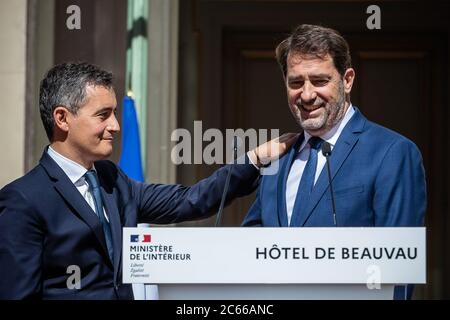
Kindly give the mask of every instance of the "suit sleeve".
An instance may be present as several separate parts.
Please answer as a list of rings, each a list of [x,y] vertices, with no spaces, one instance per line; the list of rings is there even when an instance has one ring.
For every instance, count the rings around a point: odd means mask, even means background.
[[[155,223],[160,224],[175,223],[190,220],[204,219],[212,214],[218,209],[225,184],[227,174],[228,170],[232,170],[229,189],[226,199],[226,204],[235,198],[250,194],[256,189],[259,176],[259,171],[251,164],[233,164],[224,166],[216,171],[210,176],[189,187],[180,185],[149,184],[132,182],[132,187],[135,198],[138,204],[139,216],[139,222]]]
[[[249,211],[243,221],[241,226],[245,227],[258,226],[262,226],[261,210],[261,206],[260,195],[261,185],[260,185],[257,193],[256,198]]]
[[[375,184],[375,192],[373,200],[373,206],[375,213],[375,226],[395,227],[406,226],[414,227],[423,225],[426,208],[426,187],[425,174],[421,154],[415,144],[408,140],[401,140],[394,143],[387,152],[382,162]]]
[[[0,299],[12,299],[39,298],[41,294],[42,286],[41,280],[42,270],[43,237],[42,226],[36,214],[20,191],[6,187],[0,193],[0,267],[2,271],[0,273]]]

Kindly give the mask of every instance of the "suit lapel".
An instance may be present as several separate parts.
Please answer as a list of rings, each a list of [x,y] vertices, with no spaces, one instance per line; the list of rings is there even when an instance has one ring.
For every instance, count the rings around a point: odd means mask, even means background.
[[[100,243],[107,258],[108,256],[108,252],[102,226],[96,214],[89,205],[64,172],[51,158],[45,150],[40,162],[50,177],[54,182],[54,186],[58,193],[63,197],[70,207],[71,207],[75,210],[77,214],[91,229]],[[107,260],[110,261],[109,257]]]
[[[288,227],[287,213],[286,200],[286,188],[288,175],[293,162],[304,139],[304,135],[301,134],[294,145],[289,151],[288,155],[282,159],[284,160],[281,165],[281,169],[280,174],[278,179],[277,196],[277,209],[279,222],[280,226],[284,227]]]
[[[363,130],[366,120],[355,106],[355,113],[342,132],[335,145],[330,159],[331,178],[332,181],[352,151],[359,138],[359,135]],[[296,215],[296,220],[293,226],[304,226],[308,219],[328,188],[328,179],[325,165],[314,187],[309,201],[303,209],[306,210],[306,214]]]

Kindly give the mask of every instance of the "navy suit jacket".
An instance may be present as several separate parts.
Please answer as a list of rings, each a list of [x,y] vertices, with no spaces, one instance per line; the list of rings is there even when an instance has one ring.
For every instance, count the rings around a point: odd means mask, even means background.
[[[343,130],[332,151],[330,163],[336,208],[337,227],[381,227],[422,226],[426,207],[426,188],[425,175],[420,152],[414,143],[399,134],[369,121],[355,108],[355,113]],[[243,221],[244,226],[288,227],[286,204],[286,183],[290,168],[300,146],[304,139],[302,135],[286,155],[279,160],[279,172],[275,175],[266,175],[262,177],[256,200]],[[324,167],[317,180],[308,203],[302,204],[295,201],[290,227],[334,227],[330,189],[326,167]]]
[[[395,132],[369,121],[355,108],[355,113],[344,128],[333,149],[330,158],[330,165],[332,173],[332,181],[335,198],[337,227],[414,227],[423,225],[426,208],[426,186],[425,175],[420,152],[414,143]],[[304,139],[303,134],[286,155],[279,160],[279,172],[275,175],[263,175],[256,199],[243,222],[243,226],[288,227],[286,203],[286,182],[292,164]],[[295,200],[290,227],[333,227],[332,203],[326,167],[323,167],[307,204],[301,204]],[[411,298],[412,293],[412,285],[407,288],[396,286],[393,299]]]
[[[121,270],[122,266],[122,227],[136,227],[138,222],[164,224],[206,218],[218,208],[226,178],[228,165],[220,169],[211,176],[190,187],[183,186],[139,183],[127,177],[116,165],[109,161],[99,161],[94,164],[100,181],[105,210],[109,214],[114,250],[114,263],[109,260],[105,239],[99,219],[68,177],[45,151],[39,164],[26,175],[4,187],[0,192],[0,299],[44,298],[49,299],[133,299],[131,284],[122,284]],[[259,174],[258,170],[251,164],[233,165],[228,199],[249,194],[255,189]],[[72,265],[79,266],[81,273],[81,289],[68,289],[67,280],[73,273],[67,268]]]

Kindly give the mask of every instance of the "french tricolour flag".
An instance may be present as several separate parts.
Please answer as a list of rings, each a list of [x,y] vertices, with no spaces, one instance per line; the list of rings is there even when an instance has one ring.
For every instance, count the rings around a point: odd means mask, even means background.
[[[151,235],[149,234],[145,234],[143,235],[130,235],[130,242],[139,242],[143,243],[147,242],[151,242]]]

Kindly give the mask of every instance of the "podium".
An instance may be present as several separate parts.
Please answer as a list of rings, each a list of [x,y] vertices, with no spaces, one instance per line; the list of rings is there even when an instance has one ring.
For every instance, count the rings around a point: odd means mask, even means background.
[[[159,299],[182,300],[255,300],[392,299],[395,285],[422,284],[426,282],[426,267],[425,228],[124,228],[123,255],[123,283],[149,283],[159,285]]]

